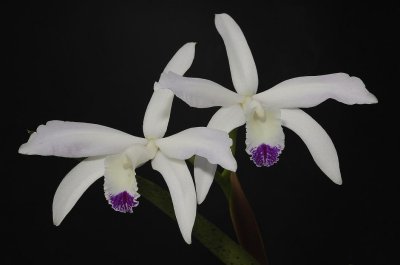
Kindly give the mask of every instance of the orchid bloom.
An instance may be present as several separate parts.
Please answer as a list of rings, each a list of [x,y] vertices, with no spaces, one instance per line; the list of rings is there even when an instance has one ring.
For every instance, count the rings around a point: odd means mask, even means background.
[[[280,83],[265,91],[257,94],[258,78],[256,66],[250,49],[240,28],[228,14],[220,14],[215,16],[215,25],[225,44],[233,83],[236,93],[208,80],[203,79],[182,77],[170,72],[162,74],[160,81],[163,87],[172,90],[174,94],[192,107],[203,108],[218,106],[222,106],[213,116],[207,126],[228,132],[246,123],[246,151],[257,166],[271,166],[277,162],[281,153],[285,146],[282,125],[294,131],[304,141],[317,165],[336,184],[342,184],[337,153],[331,139],[322,127],[313,119],[299,108],[313,107],[330,98],[346,104],[368,104],[377,103],[377,98],[367,90],[360,79],[344,73],[338,73],[319,76],[307,76],[290,79]],[[200,204],[206,197],[214,177],[216,166],[199,156],[195,160],[195,179],[198,203]]]
[[[130,212],[138,205],[138,188],[135,176],[135,169],[150,160],[154,170],[160,172],[169,188],[178,224],[184,240],[189,244],[191,243],[191,232],[194,224],[196,213],[196,195],[192,177],[184,160],[194,155],[199,155],[208,159],[210,163],[217,164],[230,170],[236,170],[236,162],[230,150],[232,142],[227,133],[218,130],[203,127],[191,128],[171,136],[163,138],[168,125],[173,97],[171,90],[160,89],[156,81],[154,88],[154,92],[147,107],[143,123],[143,131],[145,138],[136,137],[114,129],[99,125],[86,123],[55,121],[50,121],[45,125],[39,126],[36,132],[31,135],[27,143],[23,144],[19,150],[20,154],[68,157],[88,157],[80,163],[67,174],[60,184],[55,194],[53,204],[53,223],[58,226],[89,186],[100,177],[104,176],[104,189],[106,198],[114,210],[125,213]],[[176,53],[164,70],[183,75],[191,65],[194,58],[195,43],[187,43]]]

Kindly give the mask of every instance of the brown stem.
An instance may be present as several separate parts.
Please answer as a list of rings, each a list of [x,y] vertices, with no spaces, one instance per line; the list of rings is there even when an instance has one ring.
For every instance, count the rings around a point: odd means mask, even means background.
[[[232,172],[229,177],[232,189],[230,195],[230,210],[231,218],[236,235],[240,244],[262,265],[269,265],[265,251],[264,245],[256,218],[250,205],[243,191],[240,183],[236,174],[237,173]]]

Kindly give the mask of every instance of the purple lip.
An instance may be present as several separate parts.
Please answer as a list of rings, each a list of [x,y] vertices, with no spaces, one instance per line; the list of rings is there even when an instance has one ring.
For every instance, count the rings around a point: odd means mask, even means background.
[[[129,194],[129,193],[125,191],[115,195],[111,195],[108,200],[113,209],[119,212],[127,213],[127,212],[131,213],[133,212],[133,208],[138,206],[139,202],[137,200],[138,197],[135,197]]]
[[[279,159],[279,156],[282,150],[279,146],[270,146],[266,144],[261,144],[261,145],[255,148],[251,149],[251,159],[255,164],[258,167],[264,166],[269,167],[276,163]]]

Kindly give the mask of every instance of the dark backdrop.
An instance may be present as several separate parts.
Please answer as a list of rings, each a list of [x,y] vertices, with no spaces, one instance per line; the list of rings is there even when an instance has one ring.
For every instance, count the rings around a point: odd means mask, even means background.
[[[317,167],[303,142],[291,131],[286,130],[286,148],[278,164],[270,168],[255,168],[244,150],[245,128],[240,128],[237,158],[239,164],[238,175],[257,216],[271,264],[395,264],[393,259],[399,240],[395,231],[398,187],[395,183],[398,173],[391,170],[397,165],[399,144],[398,133],[391,127],[397,123],[395,99],[400,86],[394,79],[399,76],[399,43],[394,40],[399,33],[399,10],[396,6],[340,3],[330,4],[295,4],[265,1],[263,5],[245,1],[241,2],[184,4],[130,1],[102,1],[74,3],[70,1],[36,2],[16,2],[3,10],[7,18],[6,29],[7,59],[11,59],[5,79],[11,81],[2,88],[4,149],[6,173],[2,175],[3,205],[1,216],[6,222],[3,239],[7,246],[1,259],[11,260],[10,264],[27,263],[84,264],[220,264],[218,260],[194,238],[192,245],[185,245],[176,224],[143,198],[140,205],[132,215],[115,213],[104,200],[102,179],[90,187],[59,227],[52,225],[51,208],[53,195],[62,178],[78,162],[73,159],[17,155],[17,148],[28,139],[27,130],[54,119],[102,124],[139,136],[145,109],[152,92],[152,86],[171,57],[180,46],[189,41],[197,41],[195,62],[186,75],[207,78],[232,89],[225,47],[214,26],[214,13],[229,13],[242,28],[255,58],[260,79],[259,92],[292,77],[343,72],[360,77],[380,101],[377,105],[348,106],[329,100],[317,107],[307,110],[328,132],[337,147],[343,179],[343,186],[334,185]],[[205,125],[216,109],[192,109],[175,98],[167,135],[189,127]],[[218,186],[214,184],[207,199],[197,210],[233,237],[225,200]],[[165,186],[160,175],[147,164],[137,172]]]

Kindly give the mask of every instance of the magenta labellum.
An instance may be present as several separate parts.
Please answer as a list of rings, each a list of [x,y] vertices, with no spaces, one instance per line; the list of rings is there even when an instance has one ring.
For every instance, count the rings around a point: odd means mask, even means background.
[[[114,210],[119,212],[126,213],[131,213],[133,212],[133,208],[138,206],[139,205],[139,201],[137,200],[139,196],[133,196],[126,191],[121,192],[115,195],[110,195],[108,199],[109,204],[111,205]]]
[[[264,166],[269,167],[273,165],[278,162],[279,158],[279,154],[280,155],[282,150],[280,146],[271,146],[266,144],[262,144],[257,147],[250,150],[251,154],[251,159],[255,164],[258,167]]]

